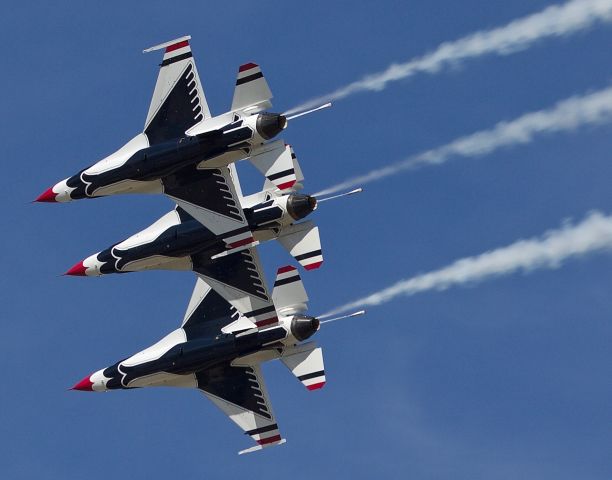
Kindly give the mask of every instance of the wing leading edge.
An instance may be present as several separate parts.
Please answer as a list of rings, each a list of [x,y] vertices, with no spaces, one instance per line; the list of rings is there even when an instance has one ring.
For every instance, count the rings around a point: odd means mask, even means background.
[[[191,36],[186,36],[143,50],[147,52],[164,49],[164,54],[145,124],[144,132],[147,136],[151,145],[183,136],[186,131],[200,121],[211,116],[197,70],[189,42]]]

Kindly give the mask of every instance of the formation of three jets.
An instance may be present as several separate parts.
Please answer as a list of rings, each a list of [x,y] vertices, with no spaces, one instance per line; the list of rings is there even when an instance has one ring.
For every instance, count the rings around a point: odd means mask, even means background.
[[[292,117],[264,111],[271,107],[272,94],[258,65],[251,63],[240,66],[230,112],[211,117],[189,44],[189,35],[145,50],[165,50],[144,130],[113,154],[53,186],[38,197],[39,202],[60,202],[126,193],[164,193],[178,205],[146,229],[76,264],[66,274],[88,276],[156,269],[193,270],[198,278],[181,326],[148,348],[84,378],[72,388],[77,390],[98,391],[153,386],[198,387],[258,444],[240,453],[283,443],[262,377],[260,363],[279,358],[310,391],[326,384],[322,351],[314,342],[302,343],[319,329],[319,319],[305,315],[308,298],[297,269],[291,266],[279,268],[271,295],[268,289],[256,247],[261,242],[275,239],[307,270],[319,268],[323,260],[318,228],[310,221],[299,222],[317,208],[317,198],[299,193],[304,178],[293,149],[282,141],[269,141],[285,129]],[[234,162],[247,158],[265,177],[263,190],[243,197]]]

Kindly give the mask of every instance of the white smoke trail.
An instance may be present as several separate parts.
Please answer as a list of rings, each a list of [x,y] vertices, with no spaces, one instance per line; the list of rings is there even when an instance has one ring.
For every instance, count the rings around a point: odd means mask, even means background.
[[[443,43],[432,52],[404,63],[390,65],[385,71],[368,75],[359,80],[338,89],[328,94],[310,100],[286,112],[290,114],[330,101],[336,101],[360,92],[369,91],[380,91],[386,88],[389,83],[408,78],[419,73],[436,74],[445,67],[454,66],[468,59],[492,54],[499,55],[506,55],[529,48],[533,43],[547,38],[567,36],[590,28],[599,22],[603,23],[612,22],[612,0],[571,0],[564,4],[550,6],[539,12],[516,20],[504,26],[489,30],[482,30],[452,42]]]
[[[403,171],[429,164],[442,164],[454,156],[475,157],[490,153],[500,148],[529,143],[538,135],[549,133],[573,131],[582,126],[601,124],[612,120],[612,86],[590,94],[571,97],[559,102],[549,109],[527,113],[513,120],[500,122],[490,129],[477,132],[454,140],[447,144],[412,156],[406,159],[349,179],[316,193],[315,196],[331,194],[347,188],[376,181]]]
[[[542,237],[518,241],[508,246],[496,249],[479,255],[458,260],[446,267],[401,281],[389,287],[336,308],[319,318],[323,318],[345,312],[352,309],[378,305],[389,302],[399,296],[410,296],[420,292],[435,290],[445,290],[452,286],[470,283],[510,274],[519,271],[529,272],[541,268],[557,268],[567,259],[599,251],[612,250],[612,216],[605,216],[598,212],[591,212],[581,223],[574,225],[566,223],[560,229],[548,231]]]

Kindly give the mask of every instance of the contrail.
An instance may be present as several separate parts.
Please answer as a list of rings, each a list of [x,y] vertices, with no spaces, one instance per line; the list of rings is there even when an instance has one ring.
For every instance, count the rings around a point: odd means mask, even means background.
[[[336,308],[318,318],[324,318],[354,309],[384,304],[400,296],[409,296],[422,292],[433,290],[445,290],[452,286],[467,284],[514,273],[518,271],[529,272],[536,269],[545,268],[551,269],[559,267],[567,259],[605,250],[612,250],[612,216],[606,216],[596,211],[591,213],[581,222],[575,225],[566,222],[560,229],[547,231],[543,236],[526,240],[520,240],[508,246],[489,251],[479,255],[458,260],[446,267],[427,273],[422,274],[400,281],[389,287]]]
[[[316,193],[315,196],[328,195],[345,189],[379,180],[405,170],[413,169],[420,166],[444,163],[453,157],[475,157],[485,155],[503,147],[531,143],[537,135],[549,133],[573,131],[582,126],[601,124],[612,120],[612,86],[608,88],[584,95],[570,97],[559,102],[551,108],[527,113],[513,120],[499,122],[493,128],[476,132],[456,139],[445,145],[411,156],[406,159],[349,179]]]
[[[330,101],[336,101],[360,92],[369,91],[380,91],[386,88],[389,83],[408,78],[420,73],[436,74],[446,67],[455,66],[468,59],[489,55],[506,55],[529,48],[533,44],[543,39],[567,36],[594,26],[599,22],[603,23],[612,22],[612,0],[571,0],[564,4],[550,6],[539,12],[516,20],[504,26],[489,30],[481,30],[452,42],[443,43],[433,51],[422,56],[403,63],[390,65],[385,71],[369,75],[325,95],[319,96],[284,113],[291,114]]]

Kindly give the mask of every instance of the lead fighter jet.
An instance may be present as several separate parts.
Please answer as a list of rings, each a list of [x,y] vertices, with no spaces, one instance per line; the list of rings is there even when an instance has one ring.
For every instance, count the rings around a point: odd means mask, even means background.
[[[313,335],[320,327],[319,319],[304,315],[308,298],[297,270],[293,266],[279,268],[272,296],[278,320],[264,328],[258,328],[219,296],[202,278],[198,279],[182,325],[155,344],[127,358],[87,376],[73,387],[74,390],[101,391],[157,386],[197,388],[258,444],[239,453],[246,453],[285,442],[280,433],[263,379],[260,364],[266,361],[279,358],[308,390],[321,389],[326,382],[322,351],[315,343],[300,343]]]
[[[244,64],[239,69],[230,112],[211,117],[189,44],[190,35],[144,50],[148,52],[163,49],[164,55],[143,131],[114,153],[43,192],[36,200],[40,202],[60,202],[125,193],[165,193],[170,196],[177,196],[176,188],[197,171],[197,166],[222,167],[258,151],[266,141],[276,136],[286,127],[288,118],[281,114],[262,112],[270,106],[271,92],[259,66],[253,63]]]

